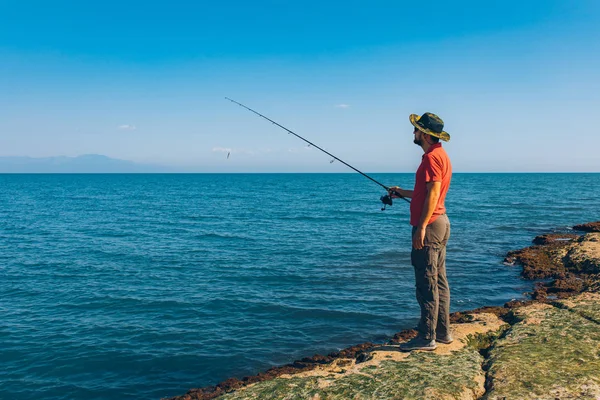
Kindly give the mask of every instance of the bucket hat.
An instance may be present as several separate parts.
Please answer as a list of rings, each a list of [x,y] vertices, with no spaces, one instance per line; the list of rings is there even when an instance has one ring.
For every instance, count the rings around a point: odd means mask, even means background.
[[[409,118],[412,125],[421,131],[427,134],[431,135],[440,139],[446,142],[450,140],[450,136],[447,132],[443,131],[444,124],[442,119],[436,115],[429,112],[425,112],[421,117],[416,114],[411,114]]]

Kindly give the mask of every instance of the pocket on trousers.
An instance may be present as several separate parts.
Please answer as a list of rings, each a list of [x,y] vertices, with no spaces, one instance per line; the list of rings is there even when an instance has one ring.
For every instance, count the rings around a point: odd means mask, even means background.
[[[436,246],[437,247],[425,247],[424,263],[425,265],[424,270],[425,268],[424,274],[427,278],[436,279],[438,272],[438,265],[437,267],[439,257],[439,253],[440,249]]]
[[[420,275],[425,277],[430,278],[437,276],[437,269],[436,265],[438,257],[438,251],[427,246],[422,249],[418,250],[414,249],[411,252],[411,262],[415,269],[416,273]]]
[[[411,263],[413,267],[418,268],[424,264],[424,254],[422,250],[418,250],[413,248],[411,251]]]

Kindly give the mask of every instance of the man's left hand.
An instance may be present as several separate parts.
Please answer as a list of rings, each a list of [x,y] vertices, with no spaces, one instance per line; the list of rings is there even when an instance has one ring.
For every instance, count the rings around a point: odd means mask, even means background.
[[[424,246],[424,242],[425,238],[426,228],[422,227],[417,227],[412,239],[412,244],[415,249],[419,250],[423,248]]]
[[[399,192],[401,189],[400,187],[396,186],[388,188],[388,193],[390,197],[394,198],[398,198],[400,197]]]

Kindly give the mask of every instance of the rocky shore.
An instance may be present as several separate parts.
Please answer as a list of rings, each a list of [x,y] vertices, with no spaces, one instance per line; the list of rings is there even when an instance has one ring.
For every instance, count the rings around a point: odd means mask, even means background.
[[[506,264],[522,266],[522,278],[538,281],[527,301],[512,301],[501,307],[487,307],[452,314],[454,342],[448,345],[439,344],[434,352],[401,353],[397,345],[417,335],[412,329],[399,332],[386,344],[365,343],[325,356],[317,355],[240,380],[230,379],[215,386],[192,390],[170,400],[224,399],[508,399],[600,399],[600,221],[572,227],[576,231],[584,233],[542,235],[535,238],[532,246],[507,254]]]

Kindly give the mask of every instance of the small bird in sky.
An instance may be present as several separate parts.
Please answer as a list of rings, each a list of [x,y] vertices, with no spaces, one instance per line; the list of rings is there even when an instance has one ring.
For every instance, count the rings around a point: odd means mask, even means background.
[[[228,160],[230,156],[230,152],[228,152],[227,157]]]
[[[329,162],[332,163],[334,162],[334,159],[333,159]]]

